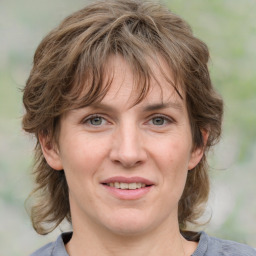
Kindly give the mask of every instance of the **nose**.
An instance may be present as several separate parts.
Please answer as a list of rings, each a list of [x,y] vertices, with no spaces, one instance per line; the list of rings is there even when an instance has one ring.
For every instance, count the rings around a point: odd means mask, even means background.
[[[118,128],[113,137],[111,150],[110,155],[110,160],[116,164],[119,164],[126,168],[131,168],[139,165],[145,162],[147,158],[147,154],[143,144],[143,140],[142,140],[140,132],[138,130],[140,129],[135,126],[128,125],[124,126]]]

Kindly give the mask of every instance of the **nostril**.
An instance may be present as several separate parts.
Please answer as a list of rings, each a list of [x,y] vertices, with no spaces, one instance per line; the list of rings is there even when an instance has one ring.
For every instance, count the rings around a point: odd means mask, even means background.
[[[144,162],[142,161],[135,161],[119,160],[114,160],[113,162],[116,164],[123,166],[125,168],[131,168],[136,167],[142,164]]]
[[[136,146],[136,147],[129,145],[133,143],[129,142],[125,143],[124,142],[118,146],[113,147],[113,148],[110,153],[110,158],[113,163],[121,165],[125,167],[126,168],[134,167],[139,165],[143,163],[147,158],[147,154],[143,148],[144,147]]]

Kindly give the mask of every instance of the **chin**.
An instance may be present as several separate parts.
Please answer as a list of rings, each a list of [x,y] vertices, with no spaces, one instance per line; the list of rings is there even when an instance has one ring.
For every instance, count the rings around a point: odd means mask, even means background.
[[[144,212],[144,214],[140,213],[135,213],[133,210],[129,211],[128,210],[112,217],[111,218],[111,222],[106,225],[109,230],[118,235],[129,236],[129,235],[133,236],[142,234],[153,228],[153,223],[152,219],[151,222],[148,217]]]
[[[125,223],[127,224],[122,223],[122,225],[117,225],[109,227],[110,230],[113,234],[121,236],[125,236],[130,237],[128,236],[134,237],[140,235],[141,235],[147,232],[148,228],[148,226],[139,225],[132,223],[132,225],[129,223]]]

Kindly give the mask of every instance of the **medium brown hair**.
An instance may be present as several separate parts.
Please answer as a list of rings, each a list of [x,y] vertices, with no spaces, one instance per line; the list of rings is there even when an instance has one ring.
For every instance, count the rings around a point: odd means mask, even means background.
[[[194,148],[205,147],[205,153],[199,164],[194,169],[189,171],[185,188],[182,197],[179,202],[178,216],[181,230],[185,230],[188,223],[195,223],[203,212],[203,205],[208,200],[209,184],[207,160],[205,154],[220,138],[223,107],[222,99],[215,91],[212,85],[207,66],[209,55],[207,46],[200,40],[193,35],[190,27],[185,21],[161,5],[151,2],[141,0],[108,0],[94,3],[76,12],[68,17],[42,40],[35,53],[33,67],[24,89],[23,101],[26,111],[23,120],[23,129],[35,135],[37,139],[35,150],[35,164],[34,171],[36,187],[32,194],[37,198],[36,202],[31,208],[31,217],[34,228],[39,234],[47,234],[57,227],[65,218],[71,222],[68,189],[64,171],[55,171],[47,163],[43,155],[39,141],[39,135],[47,137],[49,143],[58,143],[59,121],[62,115],[71,109],[87,106],[96,101],[100,101],[108,91],[111,80],[105,85],[103,81],[107,61],[111,55],[120,55],[125,59],[140,82],[136,83],[138,94],[137,104],[146,96],[150,86],[149,80],[154,74],[150,68],[149,59],[154,60],[159,56],[167,63],[175,79],[173,86],[178,94],[184,92],[191,128]],[[207,131],[209,135],[206,145],[203,144],[202,131]],[[169,74],[164,74],[167,80]]]

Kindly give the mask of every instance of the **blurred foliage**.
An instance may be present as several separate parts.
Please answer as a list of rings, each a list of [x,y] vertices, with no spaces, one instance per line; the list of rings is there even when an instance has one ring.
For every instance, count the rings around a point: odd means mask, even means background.
[[[218,90],[223,96],[225,103],[225,114],[223,140],[217,147],[215,153],[211,157],[212,191],[208,211],[213,212],[212,222],[207,229],[210,234],[246,243],[256,247],[256,203],[253,199],[256,190],[255,186],[256,148],[256,55],[256,0],[216,0],[212,1],[198,0],[165,0],[171,10],[187,20],[196,35],[208,44],[211,54],[210,68],[213,82]],[[22,94],[20,90],[24,85],[29,74],[35,49],[45,34],[56,25],[68,14],[84,6],[87,1],[77,0],[70,1],[66,0],[45,1],[31,0],[1,0],[0,5],[0,151],[0,209],[1,228],[0,235],[1,255],[26,255],[48,241],[55,238],[55,234],[43,238],[36,235],[32,228],[28,217],[24,209],[23,203],[32,188],[32,179],[30,175],[33,149],[33,139],[26,137],[21,130],[22,102]]]

